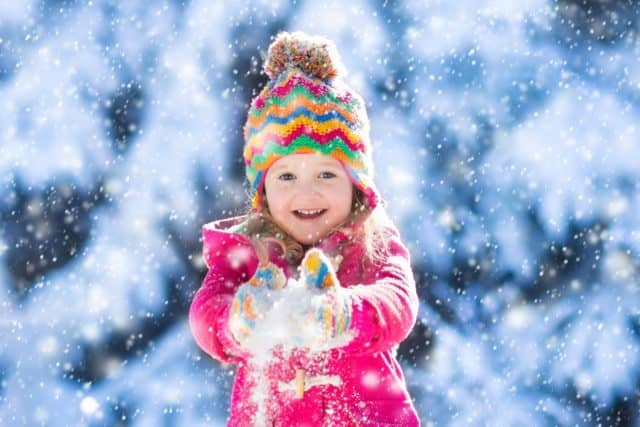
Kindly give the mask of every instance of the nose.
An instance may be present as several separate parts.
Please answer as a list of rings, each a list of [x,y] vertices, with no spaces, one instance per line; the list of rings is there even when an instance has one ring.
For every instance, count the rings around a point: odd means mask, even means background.
[[[316,192],[317,188],[317,184],[316,180],[311,177],[303,177],[300,181],[300,185],[299,187],[301,194],[313,194]]]

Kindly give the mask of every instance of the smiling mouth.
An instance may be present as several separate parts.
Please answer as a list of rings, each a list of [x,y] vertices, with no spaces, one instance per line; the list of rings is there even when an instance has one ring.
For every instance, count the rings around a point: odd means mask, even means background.
[[[301,219],[314,219],[319,217],[327,210],[325,209],[300,209],[292,211],[294,212],[292,213],[297,217]]]

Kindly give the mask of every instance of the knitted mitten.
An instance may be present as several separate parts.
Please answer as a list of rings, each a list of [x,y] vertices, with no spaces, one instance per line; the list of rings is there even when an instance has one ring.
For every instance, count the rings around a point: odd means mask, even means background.
[[[274,292],[285,287],[286,279],[284,272],[273,263],[269,262],[265,264],[260,264],[253,276],[245,283],[238,288],[233,298],[229,315],[229,327],[233,335],[241,345],[245,345],[252,336],[258,322],[265,317],[268,311],[272,308],[274,300]]]
[[[283,270],[274,264],[270,262],[265,265],[260,265],[251,279],[249,279],[248,283],[254,286],[267,288],[270,289],[280,289],[285,287],[286,282],[286,278]]]
[[[253,276],[248,282],[252,285],[265,287],[269,289],[281,289],[285,287],[286,283],[286,276],[281,268],[271,261],[269,250],[267,246],[268,243],[276,243],[284,254],[287,250],[283,242],[276,238],[268,237],[266,238],[254,238],[252,241],[256,251],[259,260],[259,264],[257,269]]]
[[[322,251],[318,249],[312,248],[306,254],[301,264],[302,274],[306,283],[310,287],[320,289],[326,289],[340,284],[339,283],[332,265],[328,258],[324,255]]]
[[[343,336],[350,328],[352,309],[351,301],[344,289],[341,287],[331,262],[319,249],[312,248],[306,254],[301,264],[301,279],[312,293],[306,312],[303,339],[305,346],[324,345],[329,345],[333,342],[337,344]]]
[[[233,298],[229,315],[229,327],[235,339],[243,346],[252,336],[257,324],[265,315],[271,307],[272,303],[271,292],[268,288],[254,286],[246,282],[238,288]]]

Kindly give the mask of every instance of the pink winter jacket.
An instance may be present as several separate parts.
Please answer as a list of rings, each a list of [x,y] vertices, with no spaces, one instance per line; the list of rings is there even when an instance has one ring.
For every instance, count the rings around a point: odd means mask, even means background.
[[[408,253],[395,229],[390,229],[390,256],[383,262],[372,265],[364,260],[364,247],[358,242],[350,241],[347,233],[338,230],[317,246],[331,256],[341,244],[344,258],[337,273],[340,284],[352,295],[353,307],[352,329],[356,336],[345,346],[317,354],[309,354],[300,350],[286,356],[275,355],[267,370],[268,385],[266,426],[419,426],[419,420],[408,393],[402,371],[394,355],[395,347],[409,334],[416,320],[418,301]],[[228,327],[228,315],[234,291],[251,277],[257,268],[258,260],[250,241],[245,235],[230,232],[228,228],[241,222],[244,218],[238,217],[206,224],[203,228],[204,259],[209,269],[192,303],[189,315],[190,327],[197,343],[206,353],[223,362],[239,364],[232,391],[228,426],[252,427],[257,407],[250,396],[256,379],[252,375],[251,357],[234,339]],[[293,388],[296,371],[302,369],[307,382],[313,383],[315,378],[339,378],[339,384],[327,382],[310,387],[301,398],[296,398]],[[287,275],[293,271],[279,260]]]

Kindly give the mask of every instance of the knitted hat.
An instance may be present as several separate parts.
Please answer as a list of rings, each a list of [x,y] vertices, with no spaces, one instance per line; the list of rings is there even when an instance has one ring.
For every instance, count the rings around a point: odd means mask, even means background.
[[[313,37],[300,32],[289,33],[281,32],[269,48],[264,68],[270,80],[266,86],[252,102],[244,129],[245,146],[244,155],[247,177],[251,187],[253,209],[260,210],[261,195],[267,170],[277,160],[290,154],[319,153],[330,156],[341,162],[354,185],[363,192],[370,208],[374,208],[378,202],[378,193],[374,185],[368,118],[362,98],[338,78],[342,66],[333,43],[321,37]]]

